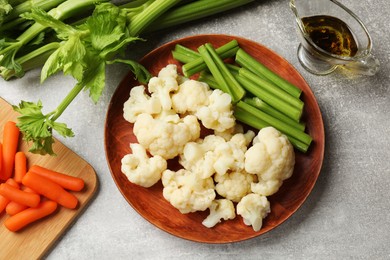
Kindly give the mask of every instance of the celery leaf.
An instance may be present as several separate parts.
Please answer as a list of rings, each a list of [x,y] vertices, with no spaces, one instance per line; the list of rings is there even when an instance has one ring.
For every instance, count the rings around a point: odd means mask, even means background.
[[[118,7],[108,3],[104,3],[97,6],[92,15],[87,20],[85,26],[90,32],[90,41],[93,48],[97,50],[103,50],[107,47],[113,44],[117,44],[125,36],[126,30],[126,22],[127,20],[126,11],[119,8]]]
[[[0,25],[2,24],[5,18],[13,8],[12,7],[8,2],[7,0],[0,0]]]
[[[135,76],[136,79],[141,83],[145,84],[150,80],[151,76],[151,75],[147,69],[143,66],[138,63],[139,62],[134,62],[133,60],[115,59],[109,62],[110,64],[117,63],[123,63],[129,66],[131,71],[132,71]]]
[[[53,129],[61,135],[65,137],[73,137],[74,133],[63,123],[54,122],[54,121],[50,119],[51,113],[46,115],[42,114],[42,104],[40,100],[36,103],[31,102],[21,101],[19,106],[13,106],[13,109],[22,115],[18,117],[18,121],[17,125],[23,134],[23,139],[28,142],[32,142],[33,143],[29,151],[33,153],[43,154],[47,154],[54,155],[52,148],[54,141],[52,134]]]

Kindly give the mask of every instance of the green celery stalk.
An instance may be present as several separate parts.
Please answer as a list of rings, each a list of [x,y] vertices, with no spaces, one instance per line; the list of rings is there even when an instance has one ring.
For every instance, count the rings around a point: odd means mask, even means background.
[[[224,0],[220,1],[208,0],[200,0],[196,1],[192,1],[189,3],[185,3],[188,1],[182,1],[178,7],[169,9],[166,13],[160,16],[158,20],[153,22],[142,31],[141,34],[147,34],[151,32],[182,24],[191,21],[222,12],[254,1],[255,0]],[[119,6],[122,8],[145,8],[150,4],[151,0],[135,0]],[[5,50],[0,51],[0,55],[12,50],[20,48],[21,46],[12,45],[13,47],[10,46]],[[30,38],[31,39],[21,40],[27,42],[20,44],[23,45],[35,37],[35,35]],[[82,24],[87,19],[84,18],[75,24]],[[35,63],[35,68],[42,66],[43,62],[41,64]],[[13,74],[19,77],[23,75],[22,73],[15,73]],[[12,2],[22,3],[22,0],[13,0]],[[105,2],[109,0],[98,0],[95,2]],[[7,27],[7,30],[13,30],[13,27]],[[27,36],[25,32],[23,37]],[[77,1],[81,3],[85,1]],[[0,27],[0,31],[2,31],[2,27]],[[22,63],[21,67],[25,67]],[[136,11],[132,12],[136,14]],[[6,24],[10,26],[10,23]],[[7,69],[12,69],[8,67]],[[13,25],[19,24],[17,23]]]
[[[180,3],[180,0],[155,0],[143,11],[137,14],[131,22],[129,28],[129,34],[133,36],[137,36],[142,32],[154,21],[160,16],[168,10],[177,4]]]
[[[203,61],[196,66],[192,68],[186,68],[186,74],[188,77],[197,73],[207,68],[206,64]],[[235,56],[236,52],[239,48],[237,45],[236,47],[226,50],[226,51],[224,50],[219,53],[217,51],[218,56],[222,59],[230,58]],[[182,66],[188,65],[193,63],[191,62],[188,63]],[[193,65],[195,65],[194,63]]]
[[[281,100],[270,93],[259,87],[247,78],[240,76],[242,75],[237,75],[236,78],[246,90],[262,100],[277,110],[296,121],[299,122],[303,111]]]
[[[255,84],[260,88],[261,88],[282,100],[294,106],[300,110],[303,110],[304,104],[302,100],[291,95],[287,92],[277,86],[273,83],[269,81],[265,80],[261,77],[257,76],[256,74],[245,68],[241,68],[239,71],[239,75],[240,75],[246,78],[251,81]]]
[[[22,76],[23,74],[22,68],[20,64],[15,63],[14,59],[15,59],[17,51],[23,46],[35,38],[38,34],[48,28],[38,23],[35,23],[31,26],[18,37],[17,37],[15,42],[11,42],[8,46],[1,50],[0,51],[0,56],[3,56],[2,60],[0,60],[0,66],[6,67],[8,69],[15,69],[15,76]],[[68,18],[94,5],[98,2],[105,2],[109,0],[87,0],[83,1],[75,0],[68,0],[59,5],[55,8],[52,9],[47,13],[56,19],[61,20]],[[2,64],[5,59],[6,64]]]
[[[29,1],[24,1],[21,3],[13,7],[12,11],[10,12],[4,20],[6,22],[10,21],[19,17],[20,15],[30,11],[33,7],[39,8],[46,11],[56,7],[60,4],[67,0],[49,0],[51,1],[43,0],[27,0]]]
[[[207,50],[211,56],[218,69],[222,74],[223,77],[225,78],[231,93],[232,93],[232,100],[234,104],[243,98],[245,94],[245,90],[244,89],[232,74],[218,54],[214,48],[210,43],[206,43],[205,46]]]
[[[194,58],[181,52],[179,52],[175,50],[174,50],[170,53],[172,53],[172,56],[174,59],[183,63],[187,63],[192,61]]]
[[[44,63],[47,59],[55,50],[59,48],[60,44],[59,42],[51,42],[37,49],[30,52],[25,55],[18,58],[15,60],[20,64],[21,64],[23,71],[25,71],[36,68],[38,66],[39,66]],[[0,67],[1,76],[6,80],[8,80],[14,76],[15,76],[15,71],[11,69],[1,68]]]
[[[199,57],[195,59],[194,60],[187,63],[182,66],[183,74],[187,77],[189,77],[207,68],[206,64],[205,63],[202,58],[203,57]],[[238,49],[238,44],[237,40],[233,40],[216,49],[217,54],[219,55],[221,59],[225,59],[231,57],[233,57]],[[193,50],[186,50],[184,46],[178,50],[184,52],[182,53],[187,53]]]
[[[236,58],[236,62],[243,67],[246,68],[254,73],[266,78],[270,81],[295,97],[299,98],[302,92],[302,90],[297,87],[279,76],[275,73],[259,62],[246,52],[242,49],[237,51]]]
[[[187,63],[192,61],[200,57],[199,53],[180,44],[176,44],[174,50],[172,50],[172,54],[173,58],[183,63]]]
[[[212,75],[205,71],[203,71],[199,74],[198,81],[201,81],[209,85],[210,88],[215,89],[219,89],[221,90],[218,84],[215,80],[215,79]]]
[[[195,59],[200,57],[200,54],[194,50],[191,49],[184,46],[180,44],[176,44],[175,47],[174,51],[181,53],[192,58],[193,59]]]
[[[255,0],[201,0],[199,1],[194,1],[190,3],[178,7],[160,17],[157,21],[153,22],[144,32],[152,32],[164,29],[180,24],[187,22],[192,21],[199,19],[239,7],[252,2]]]
[[[237,120],[247,125],[259,130],[266,127],[270,126],[269,124],[264,121],[260,118],[259,118],[239,107],[235,107],[234,111],[234,115]],[[309,145],[302,142],[294,138],[283,132],[281,133],[285,134],[293,146],[298,150],[302,152],[306,153],[309,147]]]
[[[253,106],[270,115],[294,127],[301,131],[304,131],[306,127],[304,123],[298,122],[290,118],[284,114],[277,110],[272,107],[265,102],[260,99],[261,98],[255,97],[250,98],[246,97],[243,101],[248,104]]]
[[[206,45],[202,45],[198,47],[198,51],[207,66],[207,67],[215,79],[219,87],[219,89],[233,97],[233,93],[232,95],[230,88],[228,86],[228,84],[222,74],[219,70],[213,59],[208,51],[205,46]]]
[[[24,2],[26,0],[8,0],[8,3],[12,5],[13,6],[15,6]]]
[[[297,140],[308,145],[312,142],[312,138],[307,134],[306,133],[295,128],[285,123],[278,119],[273,117],[254,107],[242,101],[241,101],[236,104],[236,106],[247,112],[259,118],[265,122],[269,125],[272,126],[281,132],[286,134],[287,135],[297,139]]]

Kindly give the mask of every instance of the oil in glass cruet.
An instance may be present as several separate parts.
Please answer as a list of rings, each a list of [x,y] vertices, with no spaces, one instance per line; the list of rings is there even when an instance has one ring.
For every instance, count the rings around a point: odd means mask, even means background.
[[[304,27],[309,36],[316,45],[327,52],[340,56],[347,56],[351,57],[355,55],[358,49],[357,44],[353,35],[347,24],[341,20],[335,17],[324,15],[317,15],[315,16],[303,17],[302,20]]]

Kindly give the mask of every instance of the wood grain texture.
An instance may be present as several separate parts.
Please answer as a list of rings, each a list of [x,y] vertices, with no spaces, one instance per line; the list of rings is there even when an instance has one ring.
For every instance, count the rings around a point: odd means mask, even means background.
[[[71,192],[78,198],[79,204],[75,210],[67,209],[63,207],[59,207],[55,213],[15,233],[7,230],[3,224],[4,220],[8,217],[4,212],[0,214],[0,259],[38,259],[44,256],[50,250],[57,240],[67,229],[83,211],[93,197],[97,190],[98,182],[96,174],[93,168],[84,160],[57,140],[56,141],[53,148],[58,156],[41,156],[27,152],[29,148],[26,142],[20,139],[19,146],[19,150],[26,152],[29,167],[30,165],[36,164],[53,170],[82,178],[85,182],[85,186],[83,190],[79,192]],[[4,124],[9,120],[16,121],[18,115],[6,101],[0,98],[0,141],[2,138]]]
[[[130,183],[121,171],[121,157],[130,152],[129,143],[137,141],[132,130],[132,125],[123,119],[123,104],[128,98],[131,87],[139,85],[133,78],[132,74],[128,74],[119,85],[113,96],[107,113],[105,133],[105,141],[106,155],[113,178],[122,194],[133,208],[148,221],[159,228],[173,235],[196,242],[215,243],[225,243],[241,241],[258,236],[275,228],[291,216],[303,203],[313,188],[320,172],[324,154],[324,128],[321,113],[316,100],[309,86],[298,72],[284,59],[269,49],[258,43],[238,37],[225,35],[199,35],[177,40],[161,46],[144,57],[140,62],[155,75],[169,63],[177,64],[181,73],[180,64],[172,58],[171,51],[177,43],[195,49],[202,44],[209,42],[218,47],[233,39],[237,39],[242,48],[266,66],[303,90],[302,99],[305,103],[303,119],[307,124],[307,133],[312,136],[313,142],[306,155],[296,151],[296,166],[292,177],[286,181],[278,192],[269,198],[271,205],[271,212],[264,221],[262,229],[258,232],[254,232],[252,228],[245,225],[239,215],[234,220],[224,221],[209,230],[200,223],[208,215],[208,211],[188,214],[184,215],[174,208],[163,198],[161,182],[148,189]],[[174,167],[178,165],[174,162],[169,162]]]

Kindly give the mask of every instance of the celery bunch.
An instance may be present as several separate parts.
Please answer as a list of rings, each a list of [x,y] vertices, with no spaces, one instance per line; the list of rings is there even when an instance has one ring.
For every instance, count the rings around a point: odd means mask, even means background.
[[[300,120],[304,108],[304,104],[300,97],[302,91],[270,70],[239,47],[237,40],[233,40],[216,49],[209,42],[198,47],[198,52],[192,50],[181,45],[176,45],[172,53],[174,58],[183,63],[182,70],[185,76],[189,77],[200,72],[199,80],[207,83],[210,87],[219,89],[231,95],[234,106],[234,114],[237,120],[255,128],[260,129],[271,125],[286,135],[294,147],[303,153],[307,151],[313,139],[305,131],[305,124]],[[235,64],[224,63],[225,58],[234,58]]]
[[[64,123],[57,122],[57,120],[81,90],[88,90],[93,101],[97,103],[105,86],[105,67],[114,63],[124,63],[129,67],[140,82],[147,82],[150,77],[149,72],[136,61],[123,59],[121,55],[125,52],[127,46],[136,41],[142,41],[141,33],[163,29],[221,12],[252,2],[254,0],[223,0],[219,1],[209,0],[188,1],[172,0],[137,0],[118,6],[107,0],[32,0],[28,1],[12,0],[0,0],[0,76],[7,80],[13,77],[22,77],[26,71],[38,67],[42,67],[41,78],[42,82],[52,75],[61,71],[66,75],[72,75],[78,82],[54,111],[46,114],[42,112],[43,105],[40,101],[36,102],[21,101],[19,105],[13,108],[21,114],[17,124],[23,134],[24,139],[32,143],[31,152],[42,154],[55,154],[52,149],[53,139],[53,130],[65,137],[70,137],[74,135],[73,131]]]

